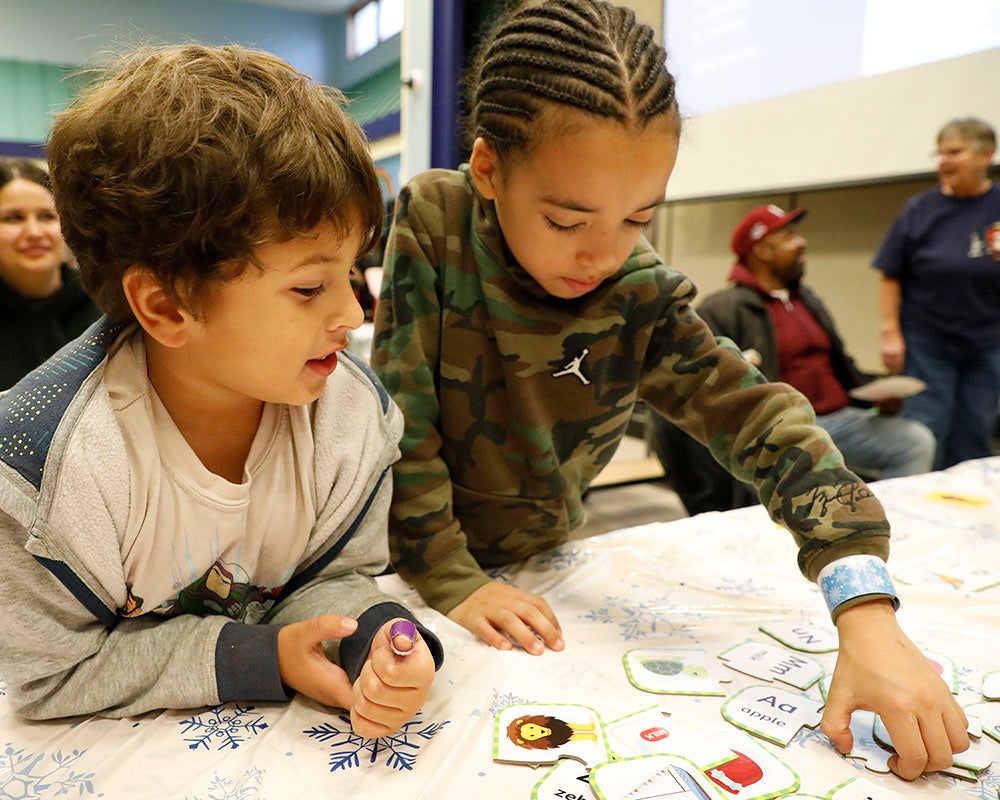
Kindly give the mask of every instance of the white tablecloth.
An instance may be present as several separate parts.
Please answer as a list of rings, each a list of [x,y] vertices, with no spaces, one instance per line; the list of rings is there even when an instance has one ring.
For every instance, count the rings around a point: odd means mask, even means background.
[[[407,601],[446,644],[446,660],[424,709],[396,736],[370,741],[353,735],[344,714],[298,698],[287,704],[226,704],[218,708],[163,712],[125,720],[96,718],[35,724],[15,718],[5,700],[5,685],[0,678],[0,798],[100,797],[107,798],[261,798],[336,797],[418,800],[528,798],[547,769],[493,762],[493,714],[502,706],[521,702],[572,703],[592,706],[606,723],[656,704],[670,711],[670,728],[679,732],[687,725],[734,730],[719,712],[724,698],[653,695],[631,686],[621,660],[629,649],[665,647],[704,649],[711,657],[747,639],[770,641],[757,627],[772,620],[828,622],[821,596],[796,570],[794,541],[758,507],[633,528],[569,544],[496,576],[545,595],[565,627],[566,651],[539,656],[491,650],[443,617],[429,610],[394,576],[382,578],[387,589]],[[891,565],[903,603],[898,618],[909,635],[925,649],[950,656],[958,664],[961,703],[979,702],[981,674],[1000,669],[1000,586],[975,590],[986,572],[1000,573],[1000,457],[965,464],[944,472],[874,484],[894,526]],[[905,797],[997,799],[1000,782],[1000,745],[985,736],[975,746],[997,761],[976,783],[935,775],[908,784],[890,775],[878,775],[836,753],[819,730],[803,729],[786,748],[765,744],[801,777],[801,792],[820,796],[858,774]],[[760,681],[733,671],[728,695]],[[835,653],[814,655],[832,672]]]

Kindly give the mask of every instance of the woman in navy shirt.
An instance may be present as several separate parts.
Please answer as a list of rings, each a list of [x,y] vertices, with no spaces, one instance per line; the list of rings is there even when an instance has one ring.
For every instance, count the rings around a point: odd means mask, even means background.
[[[873,261],[883,274],[880,287],[883,362],[890,372],[911,375],[927,382],[927,390],[906,400],[902,414],[928,425],[937,440],[936,470],[970,459],[990,456],[1000,401],[1000,189],[988,176],[997,141],[993,127],[977,118],[966,118],[949,121],[939,132],[937,142],[939,186],[912,197],[897,218]]]

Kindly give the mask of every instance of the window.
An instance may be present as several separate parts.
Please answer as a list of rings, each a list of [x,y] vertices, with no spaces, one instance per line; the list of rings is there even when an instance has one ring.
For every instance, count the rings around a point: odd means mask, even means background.
[[[357,58],[372,50],[379,44],[402,32],[404,13],[404,0],[370,0],[351,13],[348,23],[348,40],[347,49],[349,58]]]

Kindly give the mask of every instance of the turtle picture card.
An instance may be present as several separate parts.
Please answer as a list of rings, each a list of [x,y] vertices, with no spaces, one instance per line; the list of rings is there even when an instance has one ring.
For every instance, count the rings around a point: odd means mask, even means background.
[[[623,657],[623,664],[630,683],[638,689],[652,693],[707,696],[725,696],[726,692],[719,685],[720,680],[731,680],[725,673],[716,671],[711,660],[707,658],[704,650],[657,648],[653,649],[635,649],[626,652]]]
[[[575,759],[565,758],[558,761],[542,778],[534,787],[531,796],[532,800],[598,800],[591,787],[588,768]]]
[[[555,704],[531,703],[506,706],[496,713],[494,733],[494,761],[535,765],[554,764],[558,759],[568,757],[590,766],[608,759],[608,749],[603,725],[598,713],[590,707],[574,704]]]
[[[675,755],[648,755],[607,762],[594,767],[590,776],[590,782],[599,800],[710,800],[715,792],[693,762]]]
[[[733,669],[761,680],[777,680],[800,689],[806,689],[821,679],[825,672],[823,665],[808,656],[790,652],[774,645],[748,640],[719,654],[718,658]]]
[[[831,624],[821,624],[809,622],[786,620],[777,620],[759,626],[759,630],[765,633],[787,647],[803,652],[814,653],[822,653],[836,651],[839,646],[839,639],[837,631]]]
[[[727,700],[722,707],[722,716],[741,729],[781,746],[786,746],[802,727],[816,728],[821,719],[824,702],[809,695],[791,691],[780,687],[755,685],[747,687]]]

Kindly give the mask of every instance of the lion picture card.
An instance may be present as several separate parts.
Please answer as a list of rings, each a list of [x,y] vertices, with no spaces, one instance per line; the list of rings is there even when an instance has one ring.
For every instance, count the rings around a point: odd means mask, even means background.
[[[552,764],[561,758],[573,758],[589,767],[608,759],[608,748],[604,726],[598,713],[593,708],[576,704],[555,704],[529,703],[506,706],[498,711],[495,718],[494,741],[494,760],[500,762],[526,764],[535,766]]]

